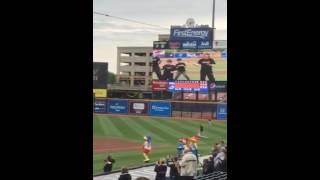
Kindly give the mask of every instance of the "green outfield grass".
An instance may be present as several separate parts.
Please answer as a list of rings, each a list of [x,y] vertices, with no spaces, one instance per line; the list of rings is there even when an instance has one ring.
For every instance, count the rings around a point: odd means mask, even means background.
[[[226,122],[220,121],[215,121],[211,127],[209,127],[207,121],[178,120],[149,117],[115,117],[99,115],[100,116],[94,116],[93,125],[93,133],[94,137],[108,137],[119,138],[143,144],[143,136],[148,135],[152,136],[153,141],[153,145],[164,145],[165,147],[154,149],[150,157],[153,162],[169,154],[174,155],[176,154],[176,146],[179,138],[184,137],[189,137],[195,135],[198,130],[201,123],[204,127],[204,136],[208,136],[208,139],[203,139],[198,143],[200,154],[209,154],[213,143],[223,140],[226,141],[227,135],[227,126]],[[124,152],[110,153],[116,161],[114,165],[114,170],[122,167],[123,166],[135,166],[143,164],[143,157],[141,151],[128,151]],[[109,153],[93,153],[93,169],[94,175],[102,173],[103,171],[104,160]]]

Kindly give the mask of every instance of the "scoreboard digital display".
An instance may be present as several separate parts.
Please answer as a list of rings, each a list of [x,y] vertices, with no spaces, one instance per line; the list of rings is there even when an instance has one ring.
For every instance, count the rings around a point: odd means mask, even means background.
[[[168,87],[168,91],[171,92],[179,91],[188,92],[200,92],[207,93],[208,91],[208,85],[207,81],[169,81]]]

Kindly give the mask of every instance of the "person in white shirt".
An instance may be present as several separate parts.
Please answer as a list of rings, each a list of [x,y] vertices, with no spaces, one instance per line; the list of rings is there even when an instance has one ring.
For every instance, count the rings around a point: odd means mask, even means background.
[[[184,156],[183,156],[181,161],[179,162],[180,168],[181,166],[180,175],[182,176],[186,176],[193,177],[197,175],[197,158],[192,152],[190,148],[186,148],[184,152]]]
[[[221,147],[221,150],[214,159],[214,167],[215,169],[219,169],[219,166],[221,166],[223,160],[225,160],[226,156],[226,149],[225,147]]]

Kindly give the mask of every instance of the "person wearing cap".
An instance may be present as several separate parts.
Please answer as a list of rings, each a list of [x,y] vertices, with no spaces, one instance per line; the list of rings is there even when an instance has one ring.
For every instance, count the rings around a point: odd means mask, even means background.
[[[165,62],[168,63],[162,67],[163,69],[162,81],[163,80],[173,80],[173,71],[177,70],[176,69],[174,65],[173,66],[172,61],[173,60],[169,59]]]
[[[155,72],[159,80],[161,79],[161,71],[159,65],[161,62],[159,57],[153,57],[152,66],[153,72]]]
[[[175,67],[177,71],[177,73],[175,79],[176,80],[181,76],[179,75],[183,75],[187,80],[190,80],[189,76],[186,74],[186,68],[185,70],[186,64],[184,62],[183,63],[181,58],[178,58],[177,61],[177,63]]]

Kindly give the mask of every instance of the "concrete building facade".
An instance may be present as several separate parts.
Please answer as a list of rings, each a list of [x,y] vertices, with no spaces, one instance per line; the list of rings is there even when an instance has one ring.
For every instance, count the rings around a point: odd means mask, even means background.
[[[130,90],[149,90],[150,88],[152,73],[151,65],[152,59],[152,53],[153,47],[117,47],[117,83],[119,86],[118,88]]]

